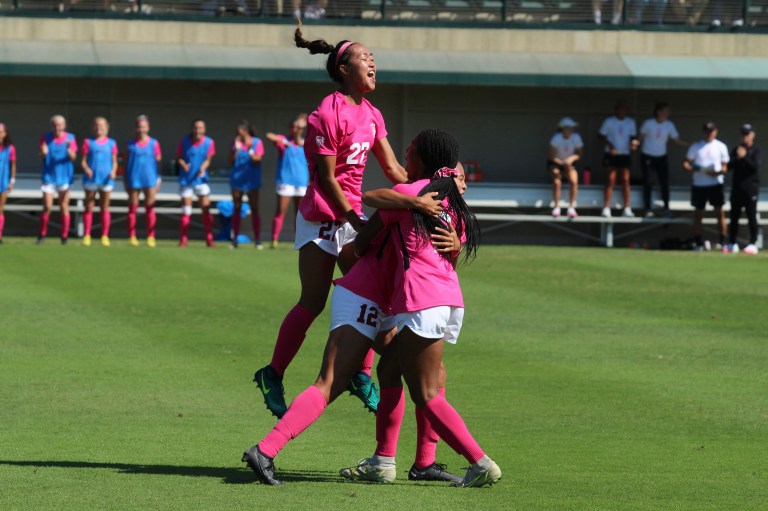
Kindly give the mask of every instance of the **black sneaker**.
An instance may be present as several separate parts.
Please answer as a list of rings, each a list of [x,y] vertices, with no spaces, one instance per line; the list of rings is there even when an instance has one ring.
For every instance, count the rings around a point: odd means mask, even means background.
[[[239,243],[238,243],[237,239],[233,239],[230,246],[232,249],[236,249],[239,247]]]
[[[255,474],[262,484],[271,485],[281,485],[285,482],[275,479],[275,469],[273,459],[267,456],[259,450],[258,445],[254,445],[244,452],[242,459]]]
[[[413,465],[410,470],[408,475],[408,479],[414,481],[441,481],[458,484],[463,482],[463,478],[459,476],[446,471],[447,466],[443,464],[434,463],[424,468],[420,469]]]
[[[284,394],[284,387],[282,381],[282,377],[278,375],[269,364],[263,368],[258,370],[254,376],[254,381],[263,395],[266,406],[275,417],[280,418],[286,413],[287,409]]]
[[[36,243],[37,245],[41,245],[45,243],[45,237],[41,236],[38,236]]]
[[[68,241],[68,238],[61,238],[61,245],[67,245]]]

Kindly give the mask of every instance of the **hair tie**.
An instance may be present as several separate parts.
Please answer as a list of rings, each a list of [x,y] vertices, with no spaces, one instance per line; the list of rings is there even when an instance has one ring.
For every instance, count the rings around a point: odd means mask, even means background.
[[[450,177],[458,177],[460,174],[457,168],[442,167],[433,174],[433,179],[436,179]]]
[[[347,41],[340,47],[335,59],[335,66],[338,67],[340,58],[343,54],[351,45],[356,44],[356,42],[352,41]]]

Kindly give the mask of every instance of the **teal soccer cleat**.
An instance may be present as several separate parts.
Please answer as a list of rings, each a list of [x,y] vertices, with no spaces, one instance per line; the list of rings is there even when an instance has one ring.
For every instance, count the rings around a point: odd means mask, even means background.
[[[266,406],[275,417],[280,418],[286,413],[287,409],[284,396],[284,389],[282,381],[282,377],[277,374],[271,366],[267,365],[256,372],[254,376],[254,381],[263,395]]]
[[[347,386],[347,390],[349,390],[351,395],[358,397],[369,411],[376,413],[379,401],[379,393],[377,385],[373,382],[370,376],[362,371],[358,371],[350,380]]]

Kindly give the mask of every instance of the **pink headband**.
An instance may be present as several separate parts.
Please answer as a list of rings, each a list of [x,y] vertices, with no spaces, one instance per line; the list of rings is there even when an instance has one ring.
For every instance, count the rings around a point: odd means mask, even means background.
[[[443,167],[435,172],[432,178],[434,179],[450,177],[458,177],[460,174],[457,168],[453,168]]]
[[[356,44],[356,42],[352,41],[347,41],[346,43],[342,44],[342,45],[337,53],[335,60],[335,66],[338,67],[340,58],[344,53],[351,45]]]

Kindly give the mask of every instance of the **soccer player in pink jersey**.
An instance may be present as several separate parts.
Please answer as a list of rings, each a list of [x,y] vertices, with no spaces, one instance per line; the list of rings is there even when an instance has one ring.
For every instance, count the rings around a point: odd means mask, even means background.
[[[331,79],[340,85],[339,90],[327,96],[310,116],[304,149],[310,172],[310,182],[306,194],[301,201],[297,220],[295,249],[299,250],[299,273],[302,289],[299,301],[284,319],[280,329],[271,362],[256,372],[254,379],[262,393],[268,409],[279,418],[286,410],[282,379],[286,369],[298,351],[312,322],[324,309],[336,264],[345,274],[356,260],[351,243],[356,233],[365,222],[362,212],[362,180],[369,151],[373,153],[388,178],[394,183],[405,182],[406,174],[398,162],[386,137],[387,133],[382,114],[363,97],[376,89],[376,66],[372,52],[362,43],[345,40],[333,45],[322,40],[306,41],[299,26],[294,33],[297,47],[308,49],[313,54],[328,54],[326,69]],[[370,375],[373,359],[372,350],[359,370],[349,382],[349,390],[362,400],[368,410],[375,411],[378,403],[378,394]],[[440,204],[428,197],[406,197],[403,206],[421,208],[432,213]]]
[[[151,248],[156,247],[156,219],[155,204],[157,192],[161,183],[158,166],[162,158],[159,142],[149,135],[150,125],[148,117],[141,114],[135,121],[135,131],[134,138],[128,142],[127,156],[124,179],[124,183],[128,196],[128,216],[129,244],[134,247],[139,245],[136,229],[138,207],[140,194],[143,193],[146,218],[147,234],[147,246]]]
[[[85,190],[84,233],[82,244],[86,246],[91,246],[91,233],[93,221],[93,212],[97,192],[99,193],[102,231],[101,244],[106,247],[110,246],[109,233],[111,221],[111,216],[109,208],[111,192],[114,188],[114,181],[117,170],[117,143],[112,139],[108,137],[109,129],[109,123],[105,117],[96,117],[93,122],[94,137],[83,140],[82,151],[82,165],[85,175],[83,181]]]
[[[12,192],[16,179],[16,151],[9,133],[4,123],[0,123],[0,244],[2,244],[3,231],[5,223],[4,209],[8,193]]]
[[[347,381],[352,375],[379,331],[389,331],[392,323],[387,316],[391,306],[386,303],[399,298],[403,292],[396,287],[405,280],[398,277],[404,270],[401,252],[396,248],[397,238],[394,229],[366,236],[367,252],[346,276],[338,281],[332,297],[331,330],[318,379],[295,399],[284,416],[270,433],[258,444],[245,451],[243,459],[265,485],[283,484],[276,478],[273,459],[288,442],[300,434],[322,414],[326,406],[343,392]],[[455,216],[457,232],[461,235],[467,227],[468,258],[474,254],[478,241],[476,223],[472,221],[456,186],[452,184],[454,178],[440,173],[436,180],[444,182],[433,191],[439,194],[450,186],[454,188],[447,197],[446,204],[453,215],[445,217],[449,221],[438,225],[447,227]],[[446,402],[434,414],[443,424],[450,423],[452,435],[449,440],[471,452],[471,462],[481,466],[496,467],[461,429]],[[475,471],[469,485],[466,478],[460,484],[468,486],[478,486],[496,481],[485,477],[489,470]],[[410,165],[422,159],[409,158],[409,174],[420,175],[434,171],[433,167]],[[431,182],[427,180],[417,181],[418,187],[403,185],[401,190],[416,196],[420,188]],[[434,246],[428,238],[418,240],[429,246],[424,249],[436,254]],[[441,285],[436,280],[434,293],[441,293],[452,286]],[[438,254],[437,259],[447,260],[450,267],[458,254],[446,258]],[[421,216],[423,225],[432,224],[423,214],[414,211],[413,216]],[[455,303],[461,302],[460,289],[457,297],[454,289]],[[410,218],[412,211],[403,211],[403,218]],[[394,480],[394,467],[389,472],[389,481]],[[431,275],[442,275],[439,270],[427,272]],[[393,280],[390,271],[398,269]],[[452,160],[456,164],[458,150]]]

